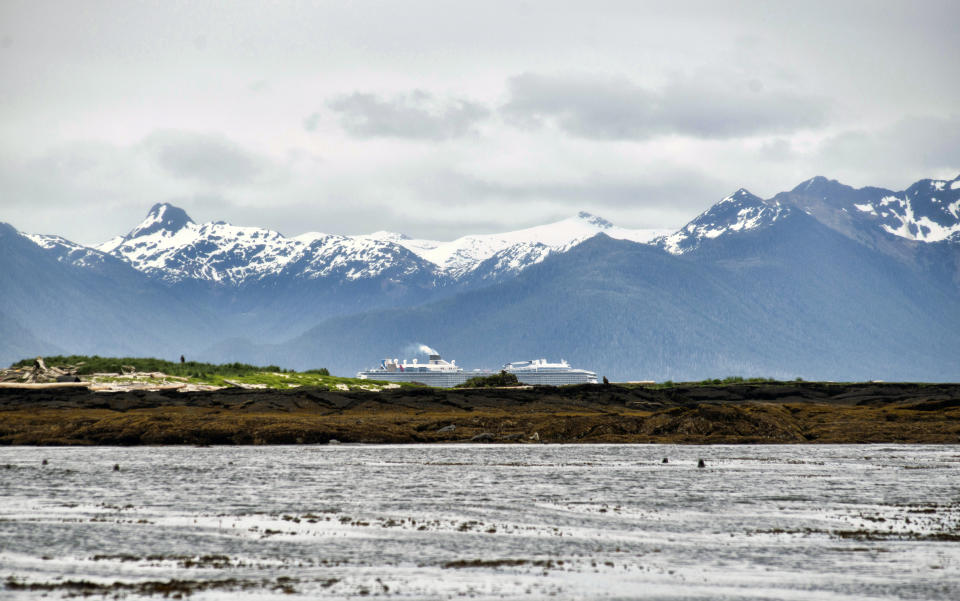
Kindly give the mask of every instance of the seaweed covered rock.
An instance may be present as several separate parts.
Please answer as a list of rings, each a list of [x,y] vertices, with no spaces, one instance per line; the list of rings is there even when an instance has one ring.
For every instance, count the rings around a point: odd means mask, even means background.
[[[795,418],[784,407],[763,405],[734,405],[702,404],[692,407],[678,407],[655,413],[645,420],[642,427],[642,433],[650,435],[670,435],[682,438],[687,437],[714,442],[729,440],[761,442],[805,442],[802,432]]]

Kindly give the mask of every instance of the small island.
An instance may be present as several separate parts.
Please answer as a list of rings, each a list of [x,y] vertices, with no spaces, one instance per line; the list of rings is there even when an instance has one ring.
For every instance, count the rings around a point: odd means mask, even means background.
[[[452,390],[333,377],[324,369],[300,372],[234,363],[224,365],[166,362],[154,359],[111,359],[73,356],[21,361],[0,375],[0,445],[209,445],[364,443],[680,443],[684,444],[891,443],[960,443],[960,384],[787,382],[733,378],[692,383],[629,384],[589,384],[570,386],[520,386],[500,373]]]

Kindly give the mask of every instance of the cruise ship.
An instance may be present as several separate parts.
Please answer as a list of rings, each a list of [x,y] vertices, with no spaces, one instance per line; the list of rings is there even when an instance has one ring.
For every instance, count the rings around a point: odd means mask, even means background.
[[[567,362],[561,359],[559,363],[550,363],[545,359],[507,363],[503,368],[504,371],[514,374],[521,383],[532,385],[548,385],[557,386],[561,385],[590,383],[594,384],[598,382],[596,374],[587,370],[571,368]]]
[[[396,358],[383,360],[378,368],[358,372],[357,377],[361,379],[366,379],[393,382],[416,382],[434,387],[450,388],[463,383],[470,378],[480,375],[489,375],[489,372],[466,372],[455,364],[455,360],[448,362],[438,354],[429,354],[427,363],[421,363],[415,358],[410,361],[404,359],[402,363]]]

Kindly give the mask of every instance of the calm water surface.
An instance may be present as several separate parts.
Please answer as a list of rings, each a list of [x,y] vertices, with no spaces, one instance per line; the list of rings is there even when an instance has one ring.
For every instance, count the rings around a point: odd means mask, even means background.
[[[494,599],[960,599],[960,446],[666,446],[662,445],[340,446],[276,447],[0,448],[0,598],[57,598],[88,594],[124,598],[188,596],[194,599],[315,598]],[[708,467],[695,467],[702,456]]]

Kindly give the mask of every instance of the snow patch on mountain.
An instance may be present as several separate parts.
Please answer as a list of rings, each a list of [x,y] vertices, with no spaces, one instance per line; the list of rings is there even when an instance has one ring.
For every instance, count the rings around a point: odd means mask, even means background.
[[[947,239],[960,231],[960,189],[954,189],[953,185],[957,181],[929,180],[922,180],[911,186],[907,191],[884,195],[877,200],[852,204],[866,218],[873,220],[885,232],[908,239],[924,242],[935,242]]]
[[[741,188],[731,195],[727,196],[675,233],[658,238],[653,242],[672,254],[678,255],[697,249],[703,240],[751,230],[770,225],[788,213],[791,209],[776,200],[766,201]]]
[[[311,279],[339,276],[347,280],[354,280],[376,278],[389,270],[398,276],[408,276],[431,267],[425,265],[400,246],[380,241],[355,237],[335,235],[321,235],[310,242],[305,248],[297,250],[285,271],[286,275]]]
[[[476,276],[476,281],[483,282],[493,282],[514,276],[530,266],[540,263],[553,253],[558,252],[548,245],[538,242],[521,242],[499,251],[476,266],[470,273]]]
[[[92,268],[101,266],[105,260],[105,253],[80,245],[60,236],[52,235],[27,234],[22,235],[55,256],[58,261],[72,264],[79,267]]]
[[[541,262],[549,252],[563,252],[601,232],[613,238],[645,243],[664,233],[659,230],[621,228],[600,217],[581,211],[577,216],[549,224],[503,233],[469,235],[447,242],[409,238],[386,232],[368,235],[391,240],[407,248],[412,252],[438,266],[442,271],[455,278],[464,277],[492,257],[512,248],[517,247],[503,256],[513,257],[508,261],[518,265],[526,255],[532,262]]]
[[[62,237],[54,235],[47,235],[22,233],[23,236],[29,239],[42,248],[48,250],[52,250],[58,248],[65,248],[73,250],[85,248]]]
[[[959,220],[960,220],[960,200],[958,200],[946,206],[949,213]]]
[[[401,233],[385,231],[378,231],[370,234],[355,235],[353,238],[375,240],[394,243],[404,247],[418,256],[427,260],[426,253],[434,250],[445,242],[433,240],[413,238]]]

